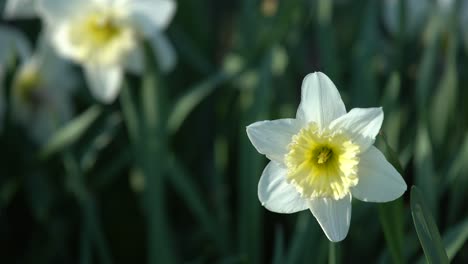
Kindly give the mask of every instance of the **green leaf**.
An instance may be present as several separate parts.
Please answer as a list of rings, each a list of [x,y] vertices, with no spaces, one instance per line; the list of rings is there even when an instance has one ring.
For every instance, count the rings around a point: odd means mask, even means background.
[[[443,241],[449,260],[452,261],[456,254],[463,246],[467,240],[468,238],[468,219],[466,219],[466,220],[454,227],[453,227],[445,233],[443,237]]]
[[[77,141],[86,131],[93,123],[98,117],[102,111],[99,106],[93,106],[70,122],[64,127],[58,130],[51,138],[45,146],[44,146],[40,152],[40,157],[44,159],[57,152],[62,150]]]
[[[260,263],[262,251],[262,226],[261,221],[262,213],[260,204],[258,201],[257,186],[264,164],[264,157],[258,154],[250,142],[245,132],[245,127],[254,122],[260,120],[265,119],[269,110],[270,100],[270,94],[272,89],[271,76],[271,52],[267,52],[253,76],[258,77],[258,79],[252,77],[253,81],[244,83],[241,88],[240,103],[242,109],[240,127],[241,138],[240,136],[238,188],[244,192],[239,197],[238,225],[239,231],[239,246],[241,253],[247,253],[248,262],[253,263]]]
[[[379,204],[378,206],[380,222],[381,223],[387,245],[388,245],[390,253],[394,263],[403,263],[403,254],[402,252],[404,240],[403,211],[403,202],[402,197],[392,202]]]
[[[177,131],[187,117],[193,110],[200,103],[225,81],[229,80],[232,76],[222,71],[211,76],[207,79],[191,88],[188,92],[177,101],[169,117],[168,124],[168,128],[169,132],[174,133]]]
[[[117,113],[113,113],[108,116],[103,121],[93,139],[86,145],[80,160],[80,164],[84,173],[85,173],[93,168],[102,150],[109,146],[118,130],[119,126],[122,122],[121,116]]]
[[[403,198],[400,198],[394,201],[386,203],[382,203],[378,205],[379,215],[380,221],[389,250],[394,263],[403,263],[405,262],[403,254],[404,234],[404,221],[403,202]],[[396,153],[390,146],[384,134],[380,133],[378,137],[378,143],[384,143],[378,145],[383,145],[382,150],[386,158],[397,170],[401,175],[405,175],[403,169]]]
[[[411,211],[415,228],[420,242],[421,244],[428,263],[440,263],[442,264],[449,263],[448,257],[441,239],[439,231],[426,205],[422,194],[418,187],[414,186],[411,189]]]
[[[280,264],[284,263],[284,257],[285,259],[284,252],[284,233],[282,228],[278,226],[275,230],[276,230],[275,235],[275,241],[274,248],[273,252],[274,252],[272,264]]]
[[[209,235],[212,240],[221,251],[227,251],[226,241],[220,236],[221,232],[218,227],[218,223],[214,222],[214,219],[210,214],[209,210],[204,201],[200,191],[184,167],[177,159],[174,155],[171,155],[169,159],[169,168],[172,175],[168,178],[173,187],[183,199],[186,204],[201,226],[202,230]]]
[[[312,215],[308,212],[304,212],[299,215],[297,219],[295,228],[285,260],[287,260],[283,263],[292,264],[299,263],[305,251],[311,248],[318,248],[319,246],[317,239],[318,234],[317,229],[312,228],[315,223]],[[313,261],[310,262],[313,263]]]

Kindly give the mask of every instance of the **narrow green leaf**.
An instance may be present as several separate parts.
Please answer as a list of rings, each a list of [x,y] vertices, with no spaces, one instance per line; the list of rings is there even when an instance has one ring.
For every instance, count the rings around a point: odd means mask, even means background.
[[[165,199],[165,181],[164,176],[167,171],[167,137],[166,133],[167,107],[168,99],[156,63],[153,59],[153,51],[147,46],[145,46],[145,71],[140,92],[141,119],[141,123],[137,127],[142,131],[135,140],[133,150],[134,148],[137,165],[143,174],[145,182],[145,187],[143,193],[143,206],[146,211],[148,234],[147,232],[148,246],[147,252],[148,256],[148,263],[152,264],[159,263],[175,263],[175,256],[172,251],[172,245],[169,226],[166,218]]]
[[[455,33],[452,33],[449,38],[448,50],[445,64],[446,66],[436,91],[432,99],[432,103],[430,109],[430,115],[431,135],[433,135],[433,141],[439,146],[444,147],[447,133],[450,129],[449,122],[457,108],[458,81],[457,64],[457,48],[458,40],[455,35]]]
[[[225,242],[220,235],[220,231],[217,223],[213,221],[215,219],[211,216],[206,204],[203,200],[200,190],[197,189],[196,185],[192,180],[182,164],[177,159],[173,154],[169,159],[169,167],[171,172],[171,176],[167,178],[192,212],[196,219],[199,223],[204,232],[208,234],[213,242],[214,242],[216,247],[222,251],[226,252],[228,250]]]
[[[40,157],[44,159],[57,152],[62,150],[75,142],[80,138],[99,116],[102,110],[99,106],[93,106],[77,117],[71,121],[64,127],[58,130],[51,138],[48,143],[44,146],[40,152]]]
[[[430,93],[435,76],[434,72],[438,51],[438,42],[441,29],[441,18],[437,14],[433,14],[430,19],[427,27],[426,42],[426,47],[423,54],[418,73],[418,76],[416,84],[416,90],[415,103],[418,108],[418,115],[425,117],[426,115],[427,109]]]
[[[394,263],[404,263],[403,245],[404,241],[404,222],[403,201],[403,197],[391,202],[378,204],[379,215],[380,221],[389,250]],[[405,175],[403,169],[396,153],[390,146],[384,134],[380,133],[377,139],[378,145],[382,146],[381,149],[387,159],[397,170],[401,175]]]
[[[278,226],[276,229],[275,236],[275,241],[273,253],[273,259],[272,263],[275,264],[283,264],[284,262],[284,235],[283,230],[282,228]]]
[[[262,244],[261,240],[262,236],[261,213],[261,207],[258,201],[257,190],[257,186],[264,164],[264,157],[258,154],[252,146],[245,132],[245,127],[256,121],[266,119],[270,102],[270,95],[272,87],[271,78],[271,52],[267,52],[258,68],[253,74],[252,82],[246,82],[242,88],[240,100],[241,108],[240,136],[239,166],[238,187],[243,193],[239,197],[238,221],[239,235],[239,247],[242,254],[246,253],[249,263],[261,263]]]
[[[128,83],[124,82],[119,97],[123,115],[124,120],[130,139],[133,145],[137,145],[137,140],[141,132],[139,126],[140,119],[135,105],[133,101],[132,95]]]
[[[459,250],[463,247],[468,238],[468,219],[466,219],[466,220],[459,224],[453,227],[446,232],[443,237],[443,241],[449,259],[451,262]]]
[[[290,264],[294,264],[299,263],[305,251],[311,248],[318,248],[317,237],[317,233],[315,229],[312,229],[312,225],[314,224],[314,220],[309,212],[304,212],[299,215],[297,219],[295,228],[285,259],[285,263]]]
[[[64,150],[62,153],[62,158],[66,172],[66,180],[67,186],[74,196],[82,212],[83,219],[83,231],[88,233],[97,250],[98,257],[101,263],[107,264],[111,264],[112,262],[110,251],[103,233],[95,205],[95,201],[87,189],[83,181],[84,178],[79,165],[73,154],[68,150]],[[89,256],[86,252],[88,249],[84,248],[83,251],[83,262],[86,263]],[[82,242],[81,246],[90,246],[87,244]]]
[[[378,41],[380,31],[378,27],[378,1],[366,1],[366,6],[364,15],[361,24],[358,40],[352,50],[353,54],[352,60],[353,64],[352,85],[351,95],[353,104],[358,105],[360,107],[373,106],[378,101],[377,76],[376,58],[379,53],[378,48]]]
[[[202,82],[196,85],[192,88],[176,102],[171,113],[169,117],[168,124],[168,129],[170,133],[175,133],[179,128],[187,117],[193,110],[200,103],[224,82],[225,82],[231,78],[232,76],[222,71],[211,76]]]
[[[93,168],[97,160],[100,153],[104,149],[112,142],[114,135],[122,122],[121,116],[117,113],[114,113],[107,116],[106,120],[104,120],[102,125],[97,132],[96,136],[92,139],[90,143],[86,145],[81,158],[80,163],[83,173],[85,173]]]
[[[388,245],[390,253],[394,263],[404,263],[402,250],[404,241],[403,218],[403,202],[402,197],[392,202],[380,204],[378,206],[380,222],[381,223],[387,245]]]
[[[428,263],[439,263],[444,264],[449,262],[441,237],[433,218],[428,209],[426,205],[422,194],[418,187],[414,186],[411,189],[411,211],[415,228],[420,242],[421,244]]]
[[[468,238],[468,218],[466,220],[451,228],[443,235],[443,241],[447,255],[450,261],[452,261],[456,255],[459,250],[463,247]],[[417,263],[424,263],[422,257]]]
[[[429,134],[427,122],[421,120],[417,130],[414,149],[414,165],[415,183],[422,191],[426,198],[425,202],[432,213],[433,213],[435,221],[437,222],[439,216],[438,211],[438,203],[441,190],[439,187],[439,183],[440,179],[436,175],[434,167],[434,160],[432,143]]]
[[[339,67],[340,65],[339,60],[337,54],[336,42],[332,22],[333,2],[326,0],[319,0],[321,1],[316,1],[317,5],[318,30],[317,33],[318,37],[317,37],[319,46],[321,61],[323,65],[323,71],[327,73],[328,76],[334,80],[339,79],[339,75],[340,71]]]

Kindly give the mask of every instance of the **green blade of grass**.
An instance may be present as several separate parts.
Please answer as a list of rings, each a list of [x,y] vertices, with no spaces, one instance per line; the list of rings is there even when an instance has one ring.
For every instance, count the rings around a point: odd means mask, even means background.
[[[403,251],[404,227],[403,197],[391,202],[378,204],[379,218],[390,253],[394,263],[405,263]],[[388,161],[394,166],[401,175],[404,175],[402,167],[397,155],[389,145],[385,136],[382,132],[378,137],[377,143],[382,146],[381,148]]]
[[[217,223],[212,220],[214,219],[210,214],[208,208],[202,198],[201,192],[196,188],[196,184],[191,179],[188,173],[174,155],[171,155],[169,159],[169,166],[171,173],[171,177],[169,177],[169,181],[181,197],[182,197],[194,216],[201,226],[202,230],[210,236],[210,238],[215,244],[221,252],[227,252],[227,242],[220,236],[220,232]]]
[[[446,232],[443,237],[443,241],[449,259],[451,262],[459,250],[463,247],[468,238],[468,219],[466,219],[466,220],[459,224],[453,227]]]
[[[321,60],[323,64],[323,71],[331,78],[335,80],[339,80],[340,66],[338,59],[334,33],[332,22],[333,1],[321,0],[317,1],[318,9],[317,7],[318,29],[317,34]]]
[[[449,260],[452,261],[458,252],[464,245],[468,238],[468,218],[466,220],[449,229],[443,236],[443,243]],[[417,263],[425,263],[421,257]]]
[[[273,258],[272,263],[275,264],[280,264],[284,263],[284,235],[283,230],[281,227],[277,227],[276,229],[275,236],[275,240],[273,254]]]
[[[257,194],[257,184],[262,171],[262,167],[264,163],[264,158],[258,154],[251,144],[246,134],[245,129],[248,125],[256,121],[266,119],[269,106],[269,99],[272,87],[271,82],[271,52],[267,52],[255,74],[258,77],[257,82],[253,82],[250,87],[243,87],[240,100],[241,106],[241,138],[239,156],[240,161],[239,166],[239,189],[242,193],[239,197],[239,220],[238,224],[239,232],[239,247],[242,254],[246,254],[247,261],[250,263],[260,263],[262,249],[261,244],[262,230],[260,205]]]
[[[353,48],[353,55],[352,59],[354,67],[352,78],[352,86],[351,95],[353,104],[361,107],[374,106],[374,103],[377,102],[378,96],[377,82],[376,75],[377,69],[375,61],[378,54],[378,47],[377,45],[379,36],[378,21],[378,13],[377,9],[378,5],[378,1],[367,1],[366,3],[365,12],[361,22],[361,30],[359,39]]]
[[[428,263],[440,263],[442,264],[449,263],[448,257],[441,239],[439,231],[427,207],[422,194],[418,187],[414,186],[411,189],[411,213],[416,231]]]
[[[283,262],[289,264],[294,264],[299,263],[304,254],[304,252],[313,247],[317,248],[319,243],[317,243],[317,229],[313,229],[311,225],[315,224],[313,217],[309,212],[303,212],[297,217],[294,233],[291,240],[285,259],[287,261]],[[312,259],[311,262],[315,262]]]
[[[141,132],[136,150],[137,163],[142,171],[145,181],[145,186],[143,194],[143,205],[146,210],[147,217],[148,237],[148,263],[152,264],[161,263],[175,263],[175,257],[172,251],[170,233],[166,217],[165,200],[165,184],[164,175],[167,171],[166,163],[167,151],[167,138],[165,125],[167,116],[167,98],[157,66],[154,60],[153,51],[146,45],[145,52],[147,60],[140,93],[141,105],[142,123],[140,124]]]
[[[40,152],[40,157],[44,159],[57,152],[62,150],[77,141],[87,130],[99,116],[102,110],[99,106],[93,106],[77,117],[71,121],[64,127],[58,130],[51,138],[48,142],[42,149]]]
[[[429,134],[427,122],[420,121],[417,132],[415,141],[414,158],[415,179],[415,183],[421,190],[424,195],[427,206],[429,207],[434,216],[435,221],[437,222],[439,217],[438,210],[438,203],[440,194],[439,181],[434,170],[434,160],[432,143]]]
[[[170,133],[175,133],[179,128],[187,117],[200,102],[214,91],[218,87],[224,82],[230,79],[232,76],[224,71],[220,71],[207,79],[196,85],[192,88],[183,96],[176,102],[174,107],[170,114],[168,122],[168,129]]]
[[[62,154],[62,158],[66,172],[67,177],[66,181],[68,189],[72,192],[83,214],[83,229],[84,235],[89,235],[89,237],[82,238],[82,242],[85,242],[86,239],[90,239],[95,244],[100,262],[106,264],[111,264],[112,262],[110,251],[108,247],[107,242],[104,236],[96,210],[95,202],[88,190],[87,190],[83,181],[84,177],[78,163],[73,154],[70,150],[65,150]],[[83,253],[81,262],[86,263],[89,259],[90,249],[83,248],[80,253]],[[88,247],[91,245],[83,243],[79,246]]]

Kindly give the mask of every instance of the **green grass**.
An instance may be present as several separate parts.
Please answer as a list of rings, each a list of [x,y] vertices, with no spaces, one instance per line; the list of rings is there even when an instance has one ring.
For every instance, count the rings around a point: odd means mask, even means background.
[[[468,183],[468,79],[464,73],[468,70],[466,31],[458,21],[463,15],[458,7],[443,13],[435,4],[430,5],[420,23],[411,34],[405,33],[415,16],[404,0],[398,1],[397,10],[404,11],[394,19],[401,22],[393,32],[384,20],[384,1],[304,1],[244,0],[226,2],[180,0],[175,18],[166,32],[178,54],[178,64],[172,72],[164,73],[159,70],[149,49],[146,53],[146,64],[143,76],[127,74],[118,99],[110,105],[100,104],[91,97],[82,77],[73,97],[74,117],[55,131],[45,144],[38,144],[29,136],[30,128],[19,123],[11,108],[11,84],[21,62],[17,59],[3,65],[5,110],[0,133],[0,263],[270,263],[419,263],[468,263],[468,211],[466,187]],[[257,184],[267,159],[256,151],[247,137],[245,127],[253,122],[294,116],[300,99],[300,85],[305,74],[321,70],[334,81],[347,108],[382,106],[386,117],[376,145],[403,176],[409,189],[399,200],[383,204],[354,201],[350,232],[343,242],[330,244],[310,211],[287,215],[272,213],[262,207],[257,197]],[[0,23],[15,27],[35,42],[40,32],[38,19],[4,20]],[[263,5],[276,3],[276,9],[268,13]]]

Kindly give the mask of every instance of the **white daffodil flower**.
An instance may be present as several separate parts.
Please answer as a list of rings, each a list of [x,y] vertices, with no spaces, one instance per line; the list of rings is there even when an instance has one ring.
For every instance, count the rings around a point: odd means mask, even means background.
[[[71,97],[73,89],[77,86],[78,82],[74,71],[72,71],[71,65],[58,57],[45,40],[41,39],[39,43],[38,51],[22,62],[13,79],[11,94],[11,105],[12,115],[19,124],[26,128],[32,139],[39,144],[45,143],[54,132],[62,125],[66,122],[71,119],[73,111]]]
[[[350,226],[352,196],[365,202],[387,202],[396,199],[402,195],[407,187],[402,177],[373,144],[383,122],[383,112],[381,108],[356,108],[347,113],[343,102],[338,91],[333,83],[325,74],[319,72],[307,75],[302,83],[302,97],[295,119],[284,119],[256,122],[247,127],[248,137],[257,150],[271,160],[264,170],[258,185],[258,197],[263,206],[271,211],[279,213],[291,213],[310,209],[330,241],[342,241],[346,236]]]
[[[162,32],[168,25],[174,15],[176,4],[173,0],[83,0],[39,0],[39,11],[44,20],[51,34],[52,41],[59,54],[76,62],[83,65],[86,78],[90,87],[92,94],[99,100],[106,103],[112,102],[118,94],[122,80],[124,68],[136,73],[142,72],[142,39],[147,40],[153,48],[161,69],[166,72],[173,67],[176,60],[175,53],[169,42],[164,36]]]

